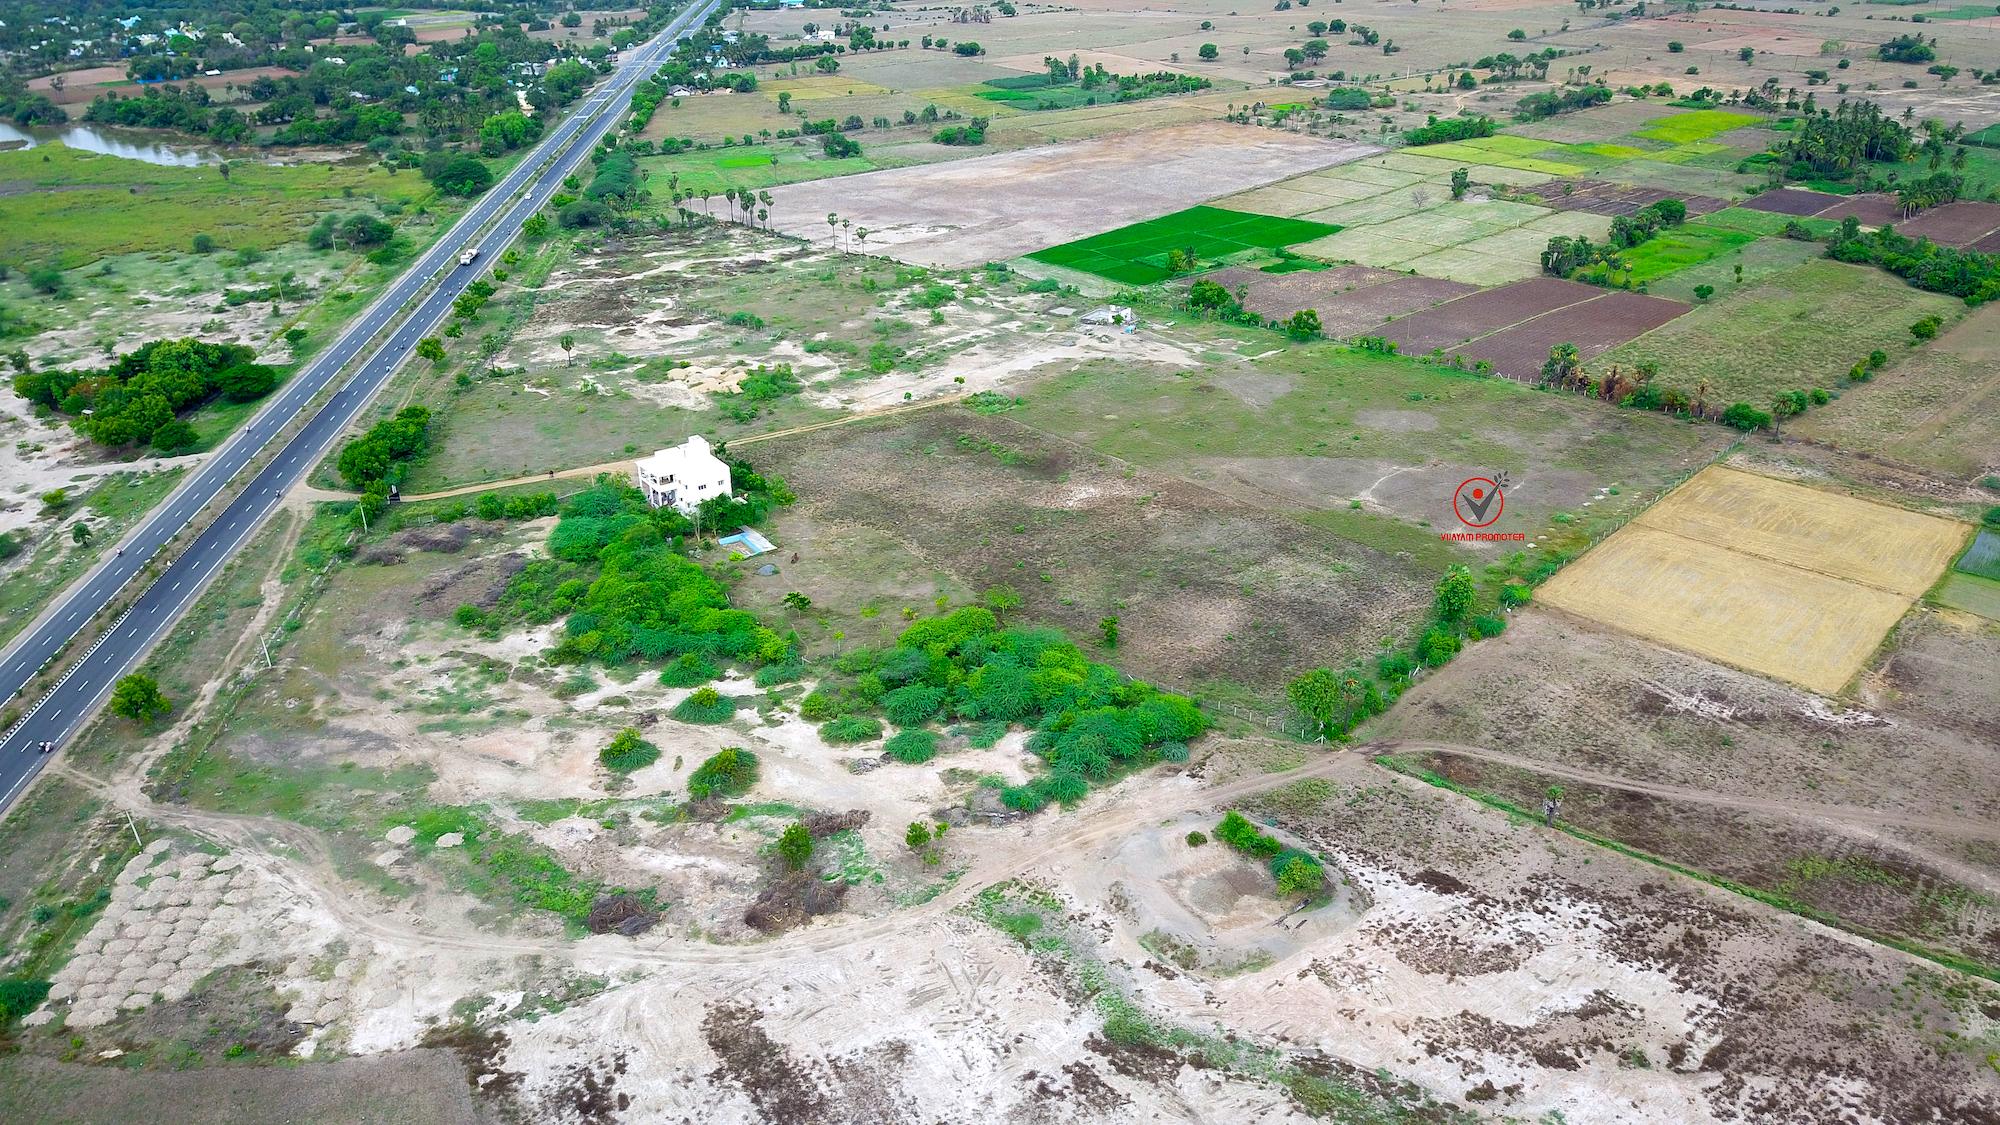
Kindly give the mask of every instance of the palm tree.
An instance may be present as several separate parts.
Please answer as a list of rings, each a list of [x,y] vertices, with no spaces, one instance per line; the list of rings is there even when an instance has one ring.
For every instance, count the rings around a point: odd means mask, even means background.
[[[855,234],[861,244],[863,250],[865,251],[865,245],[869,232],[865,227],[855,228]]]
[[[89,543],[93,535],[91,527],[87,523],[79,522],[72,527],[72,539],[77,546],[84,546]]]
[[[713,193],[711,189],[705,188],[699,193],[703,204],[705,214],[709,213],[709,203]]]
[[[574,336],[566,333],[559,338],[559,344],[566,356],[566,366],[573,366],[573,358],[571,354],[575,345]]]
[[[837,213],[829,212],[826,220],[832,232],[834,245],[837,251],[839,247],[838,230],[839,219]]]

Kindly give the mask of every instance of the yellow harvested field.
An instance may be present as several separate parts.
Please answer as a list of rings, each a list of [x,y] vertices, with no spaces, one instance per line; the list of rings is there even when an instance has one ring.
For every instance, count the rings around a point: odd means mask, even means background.
[[[1648,527],[1719,545],[1747,554],[1913,598],[1926,591],[1965,544],[1970,528],[1960,523],[1722,467],[1713,467],[1696,476],[1637,520]]]
[[[1934,583],[1970,533],[1963,524],[1724,468],[1710,467],[1552,579],[1537,594],[1542,603],[1724,663],[1831,695],[1851,681],[1917,597]]]

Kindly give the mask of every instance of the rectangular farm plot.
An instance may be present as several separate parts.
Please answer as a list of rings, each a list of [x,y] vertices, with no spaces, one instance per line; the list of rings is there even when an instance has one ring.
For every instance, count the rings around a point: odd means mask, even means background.
[[[1252,189],[1380,151],[1367,146],[1208,122],[1150,129],[882,171],[780,189],[771,218],[778,229],[802,238],[826,237],[824,216],[832,212],[870,230],[869,249],[903,262],[957,269],[1014,258],[1180,210],[1203,201]],[[1240,219],[1261,223],[1287,221],[1238,212]]]
[[[1274,185],[1218,200],[1216,205],[1232,210],[1284,217],[1298,217],[1327,208],[1334,201],[1325,196],[1283,185]]]
[[[2000,582],[2000,533],[1983,529],[1956,562],[1954,570]]]
[[[1669,228],[1645,242],[1626,251],[1624,277],[1631,284],[1653,281],[1740,248],[1757,240],[1757,235],[1691,221],[1678,228]]]
[[[1896,224],[1896,231],[1910,238],[1923,237],[1941,245],[1963,248],[1979,243],[1986,235],[2000,230],[2000,204],[1966,201],[1960,201],[1923,211]]]
[[[1520,379],[1536,377],[1556,344],[1574,343],[1584,361],[1670,321],[1688,311],[1688,305],[1631,292],[1615,291],[1544,314],[1450,350],[1475,361],[1486,360],[1501,374]]]
[[[1633,132],[1632,136],[1674,144],[1704,141],[1711,137],[1750,125],[1758,124],[1766,120],[1760,115],[1719,110],[1694,110],[1661,118]]]
[[[1863,226],[1876,227],[1901,221],[1901,210],[1894,195],[1872,193],[1847,197],[1840,202],[1818,214],[1817,218],[1838,221],[1851,216],[1857,219]]]
[[[1739,206],[1754,210],[1794,216],[1816,215],[1841,203],[1844,197],[1823,193],[1791,188],[1778,188],[1758,194]]]
[[[1549,581],[1537,595],[1541,602],[1671,646],[1827,694],[1836,693],[1862,670],[1883,637],[1939,575],[1968,532],[1960,524],[1734,470],[1710,467]]]
[[[1607,216],[1630,215],[1655,202],[1669,198],[1678,199],[1686,205],[1690,215],[1700,215],[1727,207],[1727,202],[1718,198],[1606,181],[1557,180],[1535,186],[1531,192],[1552,207],[1568,212],[1582,212]]]
[[[1476,293],[1389,323],[1379,334],[1396,341],[1405,354],[1424,354],[1436,349],[1447,349],[1551,311],[1601,296],[1603,291],[1587,285],[1553,278],[1534,278]]]
[[[1213,259],[1253,250],[1273,250],[1325,237],[1340,229],[1330,225],[1295,219],[1199,206],[1029,254],[1031,260],[1093,273],[1121,282],[1141,284],[1163,280],[1172,275],[1164,261],[1175,250],[1193,250],[1200,258]]]
[[[1312,307],[1319,311],[1325,335],[1336,338],[1380,334],[1382,327],[1390,318],[1430,307],[1475,291],[1474,285],[1430,277],[1405,277],[1328,296],[1316,304],[1301,304],[1298,308]],[[1288,316],[1298,309],[1293,307],[1281,315]]]
[[[1664,533],[1636,523],[1626,527],[1545,584],[1537,594],[1537,601],[1715,661],[1832,695],[1857,674],[1881,639],[1909,608],[1909,600]]]
[[[1480,285],[1500,285],[1527,279],[1540,273],[1534,257],[1485,253],[1480,248],[1485,244],[1483,240],[1479,243],[1449,247],[1404,262],[1403,267],[1431,277],[1455,279]]]
[[[2000,582],[1962,573],[1951,573],[1942,580],[1932,596],[1937,603],[2000,622]]]
[[[1935,581],[1966,543],[1970,530],[1965,524],[1726,468],[1714,467],[1703,471],[1638,520],[1662,531],[1725,546],[1736,551],[1915,599]]]

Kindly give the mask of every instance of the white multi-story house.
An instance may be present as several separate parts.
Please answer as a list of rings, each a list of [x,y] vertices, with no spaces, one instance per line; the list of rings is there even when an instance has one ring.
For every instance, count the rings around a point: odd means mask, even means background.
[[[728,465],[712,453],[709,443],[700,435],[692,435],[680,446],[663,449],[635,463],[637,480],[652,507],[672,506],[684,514],[692,514],[700,503],[716,497],[731,495],[731,479]]]

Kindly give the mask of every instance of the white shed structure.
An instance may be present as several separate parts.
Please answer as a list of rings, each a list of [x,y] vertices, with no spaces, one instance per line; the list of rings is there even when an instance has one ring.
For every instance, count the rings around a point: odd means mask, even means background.
[[[692,435],[680,446],[658,450],[654,454],[635,463],[636,475],[640,487],[653,507],[671,506],[685,514],[692,514],[700,503],[716,497],[731,495],[731,476],[727,464],[714,455],[708,442],[700,435]]]

